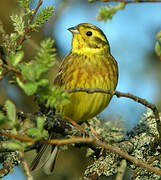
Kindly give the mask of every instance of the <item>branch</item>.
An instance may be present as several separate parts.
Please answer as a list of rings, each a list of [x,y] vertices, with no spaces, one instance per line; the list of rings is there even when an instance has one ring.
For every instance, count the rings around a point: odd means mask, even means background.
[[[79,143],[87,143],[92,144],[96,146],[101,147],[115,154],[117,154],[124,158],[125,159],[135,164],[135,165],[148,170],[149,171],[154,173],[157,175],[161,176],[161,171],[159,168],[153,167],[146,163],[141,161],[130,155],[124,152],[118,148],[104,142],[99,141],[94,138],[84,138],[78,137],[66,139],[59,139],[43,140],[39,140],[35,139],[20,135],[11,134],[3,132],[0,132],[0,135],[9,137],[14,138],[18,140],[22,140],[23,141],[33,143],[31,144],[37,143],[44,144],[57,145],[59,146],[72,144]]]
[[[5,68],[9,73],[10,71],[13,72],[18,75],[20,74],[20,70],[13,67],[9,65],[5,64],[3,64],[2,67]]]
[[[25,31],[21,37],[19,44],[19,45],[23,45],[22,44],[25,39],[25,37],[30,30],[31,30],[30,27],[31,24],[34,18],[37,13],[38,9],[39,9],[43,2],[43,0],[39,0],[39,1],[35,10],[33,14],[32,16],[31,14],[28,25],[25,30]]]
[[[86,92],[90,94],[91,93],[100,93],[109,94],[113,96],[114,95],[118,97],[118,98],[123,97],[129,98],[151,109],[153,112],[156,120],[158,133],[159,133],[159,138],[161,138],[161,121],[159,116],[159,112],[155,104],[153,104],[149,102],[145,99],[141,98],[129,93],[125,93],[117,91],[111,90],[107,90],[96,88],[97,89],[87,88],[75,88],[73,89],[63,90],[62,92],[72,93],[75,92]]]
[[[24,152],[19,151],[19,157],[21,161],[22,167],[23,165],[24,172],[26,175],[27,180],[34,180],[30,172],[30,170],[28,164],[25,159],[24,156]]]
[[[156,1],[158,0],[130,0],[132,1],[128,0],[101,0],[99,1],[106,2],[124,2],[125,4],[136,3],[161,3],[161,1],[160,0]]]

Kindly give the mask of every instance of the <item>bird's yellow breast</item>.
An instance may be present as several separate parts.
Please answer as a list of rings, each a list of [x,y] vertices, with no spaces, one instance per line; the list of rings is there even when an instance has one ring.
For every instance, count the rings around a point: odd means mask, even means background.
[[[81,55],[77,56],[76,54],[70,54],[65,61],[61,71],[62,71],[62,75],[59,81],[59,83],[61,79],[62,86],[63,89],[82,88],[97,88],[108,89],[115,90],[117,83],[117,78],[118,74],[116,61],[114,59],[111,55],[105,57],[105,56],[98,55],[87,56]],[[67,104],[60,108],[63,115],[68,117],[79,123],[83,122],[95,116],[101,112],[109,103],[111,99],[111,95],[100,93],[96,93],[90,94],[83,92],[70,93],[70,103]]]

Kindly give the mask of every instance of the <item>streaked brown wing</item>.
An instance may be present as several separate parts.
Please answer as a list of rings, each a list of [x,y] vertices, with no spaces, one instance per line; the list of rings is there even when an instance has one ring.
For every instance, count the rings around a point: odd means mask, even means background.
[[[63,78],[64,68],[66,65],[66,63],[69,59],[71,55],[71,51],[64,59],[60,65],[59,68],[59,70],[56,76],[54,81],[54,85],[62,87],[60,86],[63,86]]]

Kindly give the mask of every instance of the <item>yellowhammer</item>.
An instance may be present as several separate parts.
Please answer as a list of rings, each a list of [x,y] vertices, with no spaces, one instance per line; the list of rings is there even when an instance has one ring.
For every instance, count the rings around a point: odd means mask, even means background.
[[[118,68],[117,63],[113,57],[110,52],[110,47],[107,39],[103,32],[97,27],[93,25],[84,23],[68,29],[68,30],[72,32],[73,36],[72,44],[72,48],[70,52],[65,58],[60,66],[59,71],[55,79],[54,84],[64,89],[81,88],[100,88],[108,90],[115,90],[117,84],[118,78]],[[59,108],[63,115],[73,120],[78,123],[84,122],[100,113],[109,103],[112,97],[112,96],[108,94],[98,93],[89,94],[85,92],[76,92],[70,94],[69,103]],[[50,148],[50,155],[45,155],[44,151],[49,153],[49,150],[45,150],[45,147],[44,150],[40,151],[34,162],[31,168],[33,169],[37,168],[37,166],[45,168],[48,175],[53,170],[55,157],[57,153],[57,151]],[[42,155],[47,158],[41,160]],[[40,163],[40,159],[41,161],[41,166]]]

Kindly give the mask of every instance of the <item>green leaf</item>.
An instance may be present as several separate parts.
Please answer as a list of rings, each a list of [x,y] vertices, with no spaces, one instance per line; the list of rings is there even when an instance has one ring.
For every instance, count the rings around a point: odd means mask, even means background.
[[[27,133],[28,136],[36,137],[40,137],[41,135],[41,131],[37,128],[30,128],[32,129],[28,129],[26,133]]]
[[[35,60],[33,60],[27,63],[22,63],[17,65],[17,62],[16,64],[21,71],[21,72],[24,82],[17,77],[16,79],[19,86],[24,90],[27,95],[31,95],[37,92],[38,89],[42,89],[43,87],[47,87],[49,84],[49,80],[43,77],[50,69],[50,67],[52,67],[54,63],[54,58],[56,54],[54,49],[53,46],[54,41],[49,38],[41,42],[41,49],[40,51],[35,58]]]
[[[109,5],[108,7],[106,6],[101,7],[99,10],[99,15],[97,16],[97,20],[104,20],[106,22],[108,19],[111,20],[115,13],[119,10],[120,10],[124,9],[125,5],[125,4],[126,3],[123,2],[119,3],[119,4],[115,6]]]
[[[20,7],[25,8],[23,9],[29,8],[30,2],[30,0],[18,0],[18,2],[20,6]]]
[[[14,104],[9,100],[8,99],[5,103],[5,104],[7,111],[7,115],[8,119],[15,123],[16,119],[16,108]]]
[[[60,105],[63,105],[69,103],[69,94],[64,92],[62,94],[62,92],[61,88],[57,87],[53,86],[55,87],[53,87],[49,85],[48,86],[41,88],[38,92],[38,96],[37,96],[40,100],[41,101],[47,101],[46,104],[47,107],[52,107],[50,108],[56,107]]]
[[[54,10],[53,6],[49,7],[44,7],[46,8],[41,11],[43,12],[41,12],[35,17],[34,24],[31,25],[31,28],[36,28],[40,27],[43,23],[47,22],[48,20],[52,15],[54,11]]]
[[[35,76],[35,72],[36,64],[34,61],[30,61],[29,63],[18,64],[20,65],[18,66],[21,70],[21,72],[23,76],[24,79],[30,81],[35,81],[36,80]]]
[[[45,64],[41,64],[37,63],[37,65],[35,62],[35,67],[34,65],[33,69],[35,76],[35,80],[36,80],[40,79],[41,75],[49,70],[49,69]]]
[[[22,144],[12,142],[8,142],[4,144],[3,143],[3,147],[10,150],[19,150],[24,149],[24,146],[20,145]]]
[[[23,20],[22,16],[16,15],[12,15],[11,17],[11,21],[12,20],[15,32],[17,32],[20,37],[25,31],[25,25],[23,24],[25,24]]]
[[[37,90],[38,86],[37,87],[37,83],[31,82],[29,82],[25,84],[24,89],[25,93],[29,96],[29,95],[33,95]]]
[[[37,120],[37,128],[41,131],[42,131],[44,126],[45,120],[46,119],[42,117],[38,117]]]
[[[47,131],[42,129],[43,130],[41,130],[37,128],[30,128],[32,129],[28,129],[26,133],[27,133],[28,136],[37,137],[35,138],[40,139],[48,137],[48,132]]]
[[[16,80],[18,84],[25,92],[28,96],[32,95],[37,91],[38,85],[36,82],[28,82],[24,84],[17,76]]]
[[[55,54],[56,50],[57,49],[53,48],[54,41],[50,38],[47,39],[42,41],[40,45],[41,45],[41,49],[40,51],[35,58],[35,59],[38,63],[43,65],[47,67],[48,68],[50,68],[54,63],[54,61],[53,61],[56,54],[56,52]]]
[[[37,84],[39,85],[37,86],[45,86],[49,84],[49,80],[47,79],[40,79]]]
[[[22,51],[20,51],[15,54],[16,55],[11,55],[10,58],[11,63],[15,68],[17,66],[24,56],[24,52]]]

